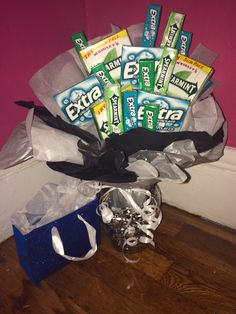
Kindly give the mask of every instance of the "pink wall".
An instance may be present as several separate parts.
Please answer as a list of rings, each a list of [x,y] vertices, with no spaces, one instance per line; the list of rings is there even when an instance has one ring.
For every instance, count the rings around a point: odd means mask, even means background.
[[[86,31],[90,38],[110,31],[110,22],[123,27],[144,21],[148,3],[160,4],[163,6],[161,23],[157,45],[159,44],[170,10],[187,14],[184,26],[185,29],[193,32],[192,49],[200,42],[219,54],[218,58],[214,64],[215,72],[214,77],[219,80],[220,86],[215,92],[215,96],[223,110],[229,126],[229,136],[227,145],[236,147],[236,106],[234,93],[236,66],[235,52],[236,48],[236,25],[235,21],[236,11],[236,1],[232,0],[219,1],[203,0],[193,1],[187,0],[169,1],[154,1],[136,0],[111,2],[107,0],[42,0],[38,1],[26,0],[10,0],[1,5],[0,18],[1,40],[2,42],[0,56],[1,82],[0,148],[4,143],[11,131],[17,123],[25,119],[27,110],[14,105],[14,101],[20,99],[37,101],[28,85],[28,81],[35,72],[60,53],[71,47],[70,34],[81,30]]]
[[[218,57],[214,64],[215,72],[214,76],[220,83],[220,85],[214,94],[216,99],[220,105],[228,122],[229,132],[227,145],[236,147],[236,82],[235,78],[236,72],[236,0],[215,1],[211,0],[198,0],[194,1],[188,0],[161,0],[157,1],[135,0],[112,2],[108,0],[98,0],[100,1],[87,0],[88,24],[88,33],[90,38],[110,31],[109,24],[114,23],[121,27],[125,27],[136,23],[140,23],[144,21],[147,7],[149,3],[162,5],[162,15],[157,44],[158,46],[162,35],[170,12],[173,11],[186,14],[184,29],[193,32],[193,39],[190,52],[200,42],[212,50],[218,53]]]
[[[10,0],[1,2],[0,18],[1,40],[0,62],[1,78],[1,95],[0,136],[0,147],[4,144],[11,131],[17,123],[24,120],[27,112],[25,108],[18,108],[14,103],[15,100],[34,100],[39,103],[28,84],[29,80],[33,74],[52,59],[62,52],[72,47],[70,39],[70,34],[78,32],[82,30],[86,32],[85,0],[40,0],[36,1],[28,0]]]

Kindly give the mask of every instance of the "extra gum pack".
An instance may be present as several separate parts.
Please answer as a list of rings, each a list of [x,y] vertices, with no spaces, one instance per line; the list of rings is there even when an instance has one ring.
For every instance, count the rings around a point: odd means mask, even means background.
[[[168,131],[172,132],[176,131],[180,131],[181,128],[190,104],[190,101],[186,100],[175,98],[139,91],[138,94],[138,113],[139,125],[142,126],[142,122],[144,115],[144,108],[145,104],[151,104],[159,106],[159,111],[157,119],[157,126],[156,131]]]
[[[153,59],[155,63],[155,70],[156,70],[162,55],[163,49],[164,48],[154,48],[123,46],[122,52],[121,69],[121,86],[130,85],[135,89],[139,89],[139,61],[143,59]]]
[[[92,121],[92,116],[90,110],[89,110],[91,106],[103,99],[104,95],[104,89],[103,87],[95,75],[92,75],[85,80],[77,84],[54,96],[54,99],[67,118],[70,123],[80,126],[84,123]]]
[[[83,31],[72,35],[72,40],[76,50],[89,76],[85,80],[54,96],[54,99],[64,113],[70,123],[80,126],[84,123],[94,120],[100,139],[103,140],[112,133],[122,134],[133,128],[143,127],[153,131],[167,132],[180,131],[188,109],[208,85],[213,69],[187,56],[193,34],[182,30],[185,17],[183,13],[171,12],[159,47],[154,47],[158,31],[161,13],[161,6],[149,4],[143,29],[141,46],[132,46],[127,29],[122,29],[89,46]],[[134,43],[137,36],[132,33],[131,38]]]

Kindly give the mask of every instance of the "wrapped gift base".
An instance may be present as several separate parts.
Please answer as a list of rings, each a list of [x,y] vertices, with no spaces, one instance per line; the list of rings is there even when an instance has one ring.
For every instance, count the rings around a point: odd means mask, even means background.
[[[147,247],[147,244],[154,246],[154,233],[161,221],[162,215],[160,208],[161,204],[161,193],[158,185],[154,184],[153,186],[149,186],[148,190],[143,188],[133,188],[125,189],[117,187],[117,188],[114,187],[107,191],[101,198],[101,202],[98,209],[102,217],[103,225],[113,244],[118,250],[125,252],[137,252],[142,250]]]

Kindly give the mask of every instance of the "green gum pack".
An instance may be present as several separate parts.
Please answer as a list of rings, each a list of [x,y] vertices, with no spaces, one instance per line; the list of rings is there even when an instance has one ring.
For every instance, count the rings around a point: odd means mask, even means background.
[[[154,104],[145,104],[144,107],[144,114],[142,123],[142,127],[151,131],[156,131],[158,117],[159,111],[159,107],[161,106]]]
[[[155,63],[154,59],[141,59],[139,62],[139,89],[148,92],[152,92],[154,91],[155,77]]]
[[[104,63],[100,63],[98,64],[92,68],[91,72],[95,74],[100,82],[103,86],[107,86],[110,85],[115,84],[115,82],[111,76],[109,72],[106,68]]]
[[[171,12],[165,29],[164,34],[162,38],[161,45],[159,46],[164,47],[168,47],[175,48],[183,22],[184,22],[185,15],[183,14],[178,13],[174,12]]]
[[[109,133],[118,133],[120,134],[124,132],[123,120],[122,103],[121,93],[121,89],[119,84],[112,84],[114,85],[105,86],[105,99],[107,107],[108,119],[108,123]]]
[[[87,41],[83,32],[81,32],[71,35],[71,38],[77,52],[79,55],[79,52],[87,47],[88,47],[88,45]]]
[[[96,104],[90,108],[90,112],[91,112],[96,126],[99,137],[102,140],[109,136],[108,120],[106,104],[104,100],[100,101],[102,102]]]
[[[177,49],[176,49],[165,47],[163,51],[161,59],[159,64],[158,67],[155,79],[155,90],[158,94],[165,95],[167,91],[169,82],[177,59],[178,51]]]

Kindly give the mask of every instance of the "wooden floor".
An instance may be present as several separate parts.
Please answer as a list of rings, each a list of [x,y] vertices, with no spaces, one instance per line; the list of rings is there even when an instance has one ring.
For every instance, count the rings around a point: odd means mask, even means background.
[[[141,260],[135,264],[125,263],[122,254],[114,249],[105,235],[102,235],[102,243],[98,251],[90,260],[77,263],[70,264],[37,285],[32,285],[25,275],[18,262],[13,238],[9,239],[0,245],[0,313],[42,313],[46,314],[55,313],[92,313],[96,314],[103,313],[171,313],[198,313],[223,313],[236,313],[236,232],[210,223],[167,205],[162,205],[163,220],[156,233],[156,246],[155,250],[147,249],[140,254]]]

